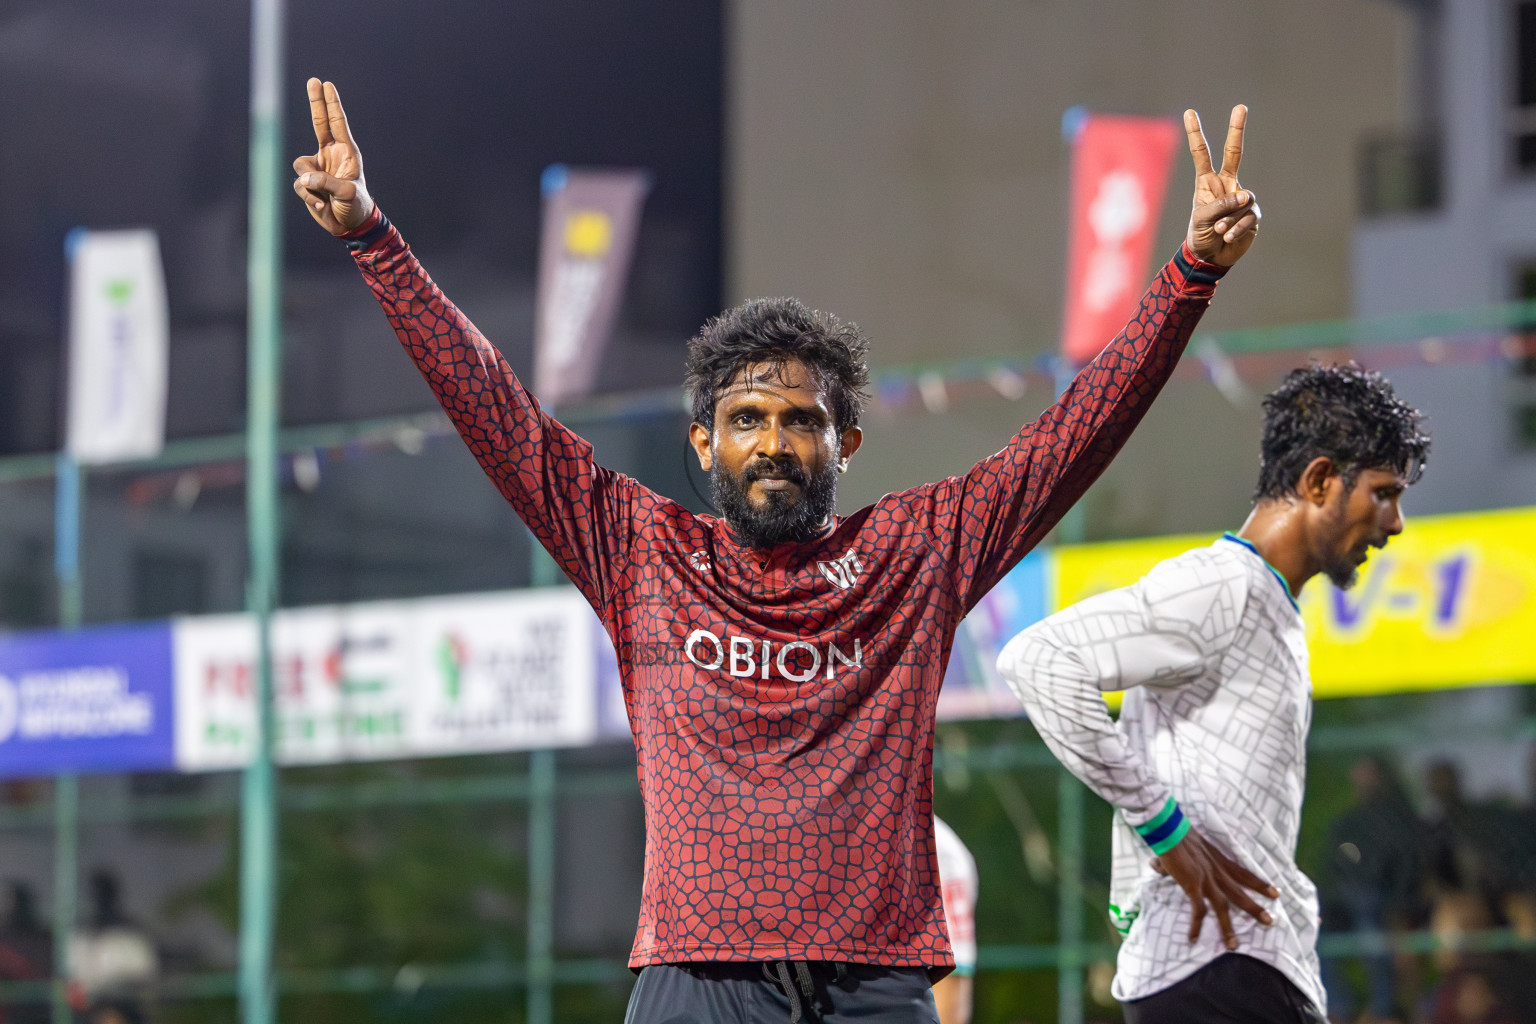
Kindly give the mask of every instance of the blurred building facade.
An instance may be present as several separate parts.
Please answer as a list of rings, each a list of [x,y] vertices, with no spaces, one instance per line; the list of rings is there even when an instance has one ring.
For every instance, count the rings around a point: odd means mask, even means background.
[[[1063,111],[1078,104],[1099,112],[1178,117],[1187,106],[1200,111],[1212,146],[1219,149],[1232,104],[1246,102],[1251,113],[1242,178],[1261,198],[1265,215],[1260,242],[1222,285],[1201,328],[1215,330],[1347,317],[1353,310],[1352,260],[1359,150],[1366,140],[1414,126],[1420,22],[1414,8],[1381,0],[1317,0],[1236,8],[1219,0],[928,4],[795,0],[768,5],[736,2],[730,9],[727,298],[792,293],[861,323],[872,334],[875,368],[970,356],[1050,353],[1056,345],[1064,290],[1069,152],[1060,128]],[[1085,501],[1089,537],[1229,529],[1244,517],[1257,470],[1258,408],[1253,401],[1235,407],[1194,375],[1173,381],[1124,451]],[[1042,389],[1013,404],[1001,399],[956,405],[940,417],[918,411],[873,423],[843,486],[851,508],[892,489],[954,473],[997,448],[1052,398]],[[1187,152],[1178,153],[1156,251],[1169,258],[1183,235],[1192,176]],[[1273,378],[1245,382],[1256,395],[1273,386]]]
[[[1360,317],[1448,310],[1536,297],[1536,5],[1524,0],[1443,0],[1408,7],[1423,39],[1423,58],[1415,69],[1413,117],[1400,134],[1373,139],[1362,165],[1362,198],[1365,214],[1357,224],[1350,260],[1354,291],[1353,312]],[[1405,388],[1433,408],[1434,466],[1414,495],[1414,505],[1428,511],[1520,505],[1536,501],[1536,359],[1516,357],[1506,361],[1407,367],[1397,373]]]

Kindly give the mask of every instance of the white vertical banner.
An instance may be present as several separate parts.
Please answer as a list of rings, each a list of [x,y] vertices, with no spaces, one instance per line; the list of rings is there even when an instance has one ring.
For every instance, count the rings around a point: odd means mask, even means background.
[[[81,464],[96,464],[155,456],[163,448],[167,373],[167,303],[158,239],[153,230],[73,231],[68,246],[71,268],[69,312],[69,377],[66,449]]]

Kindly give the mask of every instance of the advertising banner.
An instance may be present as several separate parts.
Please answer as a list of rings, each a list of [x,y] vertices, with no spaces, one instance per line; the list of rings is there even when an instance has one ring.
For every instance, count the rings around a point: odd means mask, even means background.
[[[169,770],[175,766],[171,683],[171,631],[164,622],[151,625],[96,628],[66,633],[34,634],[0,638],[0,777],[34,776],[63,772]]]
[[[276,755],[281,764],[330,763],[584,744],[597,736],[595,615],[573,588],[286,610],[273,620]],[[254,692],[255,629],[246,616],[209,616],[178,620],[174,625],[177,705],[177,763],[186,771],[242,766],[251,755],[256,719]]]
[[[1166,191],[1171,158],[1181,136],[1180,125],[1169,119],[1088,115],[1074,143],[1068,251],[1068,275],[1061,355],[1074,364],[1089,363],[1114,337],[1134,310],[1147,281],[1148,261]]]
[[[534,394],[552,406],[589,394],[595,381],[601,355],[607,342],[625,286],[649,179],[644,171],[632,169],[569,169],[557,164],[545,170],[543,184],[544,208],[536,308]]]
[[[163,448],[167,373],[167,303],[157,235],[152,230],[78,231],[70,234],[69,375],[66,448],[80,464],[98,464],[157,455]]]
[[[1047,615],[1047,583],[1052,549],[1040,548],[1033,551],[986,595],[962,622],[936,707],[940,719],[1007,717],[1023,714],[1019,701],[994,669],[1001,649],[1015,634]]]
[[[422,602],[413,616],[413,684],[411,688],[410,744],[418,754],[437,754],[578,745],[593,742],[598,732],[595,635],[602,633],[592,609],[574,588],[562,587],[508,594]]]
[[[1536,508],[1413,518],[1404,533],[1370,556],[1355,586],[1342,592],[1320,577],[1309,582],[1298,599],[1306,625],[1315,696],[1328,697],[1536,681],[1536,541]],[[1068,547],[1055,551],[1052,608],[1062,607],[1094,593],[1132,583],[1159,561],[1215,539],[1207,535]]]
[[[277,754],[287,764],[422,757],[586,744],[629,736],[613,649],[591,609],[572,587],[443,598],[284,610],[274,617]],[[253,748],[255,628],[246,615],[214,615],[151,624],[0,637],[0,778],[63,772],[232,769],[245,765]],[[1300,603],[1309,641],[1315,696],[1329,698],[1536,680],[1536,508],[1417,518],[1364,566],[1357,586],[1342,592],[1319,577],[1303,588]],[[994,671],[997,653],[1014,635],[1046,614],[1094,594],[1133,583],[1159,561],[1215,541],[1209,534],[1040,549],[1024,559],[962,623],[937,706],[941,719],[1020,715],[1018,701]]]

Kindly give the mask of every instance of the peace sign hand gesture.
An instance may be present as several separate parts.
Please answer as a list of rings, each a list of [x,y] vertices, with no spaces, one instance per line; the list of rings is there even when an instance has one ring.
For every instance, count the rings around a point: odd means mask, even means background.
[[[1255,196],[1239,184],[1237,174],[1242,155],[1247,108],[1241,104],[1233,108],[1225,144],[1221,171],[1215,172],[1198,114],[1193,110],[1185,110],[1184,124],[1196,173],[1193,209],[1187,235],[1188,246],[1201,260],[1227,267],[1234,265],[1255,240],[1262,215]]]
[[[297,158],[292,166],[297,176],[293,187],[313,218],[332,235],[340,236],[360,226],[374,210],[374,203],[365,186],[361,155],[350,133],[348,121],[333,83],[310,78],[307,83],[307,91],[317,143],[317,154]]]

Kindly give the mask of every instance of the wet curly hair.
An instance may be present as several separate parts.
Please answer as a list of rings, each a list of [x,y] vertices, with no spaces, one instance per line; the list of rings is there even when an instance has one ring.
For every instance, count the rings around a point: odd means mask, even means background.
[[[709,320],[689,343],[685,383],[690,393],[693,420],[712,430],[715,408],[719,395],[747,365],[763,362],[783,364],[792,359],[804,363],[819,386],[826,390],[839,436],[857,423],[868,398],[869,373],[866,361],[868,343],[856,324],[808,307],[794,298],[764,298],[749,300]]]
[[[1292,493],[1308,463],[1326,455],[1338,468],[1347,489],[1352,488],[1362,469],[1387,468],[1400,472],[1410,485],[1420,478],[1430,447],[1430,438],[1423,428],[1423,416],[1417,409],[1397,397],[1386,377],[1353,363],[1326,365],[1313,361],[1309,366],[1291,371],[1280,386],[1263,399],[1264,417],[1260,473],[1254,500],[1282,499]]]

